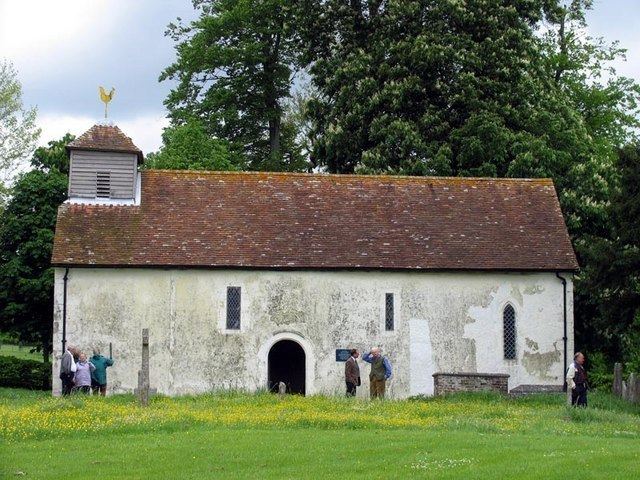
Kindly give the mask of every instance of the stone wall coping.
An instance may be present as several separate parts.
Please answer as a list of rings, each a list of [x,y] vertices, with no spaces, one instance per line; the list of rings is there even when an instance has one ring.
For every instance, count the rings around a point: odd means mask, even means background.
[[[459,377],[479,377],[502,378],[507,378],[511,376],[509,374],[497,373],[488,373],[466,372],[458,372],[454,373],[446,372],[437,372],[432,375],[434,377],[442,376]]]

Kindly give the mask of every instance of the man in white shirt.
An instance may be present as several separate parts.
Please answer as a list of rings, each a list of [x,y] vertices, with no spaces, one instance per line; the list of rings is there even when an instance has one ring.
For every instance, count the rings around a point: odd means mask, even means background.
[[[574,357],[574,362],[568,367],[566,378],[567,384],[567,388],[571,389],[571,401],[572,405],[576,406],[587,407],[587,399],[588,379],[586,371],[584,367],[585,359],[584,355],[580,352],[577,352]]]
[[[62,382],[62,395],[65,396],[70,394],[74,384],[74,375],[77,368],[74,356],[76,351],[74,346],[68,346],[63,353],[60,364],[60,378]]]

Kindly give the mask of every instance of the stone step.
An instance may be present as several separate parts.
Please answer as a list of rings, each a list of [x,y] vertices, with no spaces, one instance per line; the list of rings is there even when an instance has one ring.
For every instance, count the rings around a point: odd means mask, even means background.
[[[510,390],[509,393],[512,396],[522,396],[540,394],[563,394],[563,385],[531,385],[523,384],[525,385],[520,385]]]

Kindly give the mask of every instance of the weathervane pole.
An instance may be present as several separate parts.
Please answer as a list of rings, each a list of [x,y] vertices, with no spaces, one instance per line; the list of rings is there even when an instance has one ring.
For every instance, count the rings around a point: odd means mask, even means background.
[[[104,116],[106,120],[108,116],[108,105],[113,98],[115,92],[115,88],[113,86],[108,94],[106,91],[103,86],[99,86],[99,92],[101,101],[104,102],[105,106],[105,111]]]

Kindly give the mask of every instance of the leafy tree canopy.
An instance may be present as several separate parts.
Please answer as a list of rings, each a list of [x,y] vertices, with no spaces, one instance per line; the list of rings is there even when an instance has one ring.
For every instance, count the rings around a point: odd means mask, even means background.
[[[144,168],[167,169],[218,170],[233,170],[238,169],[239,158],[233,159],[228,147],[228,142],[210,137],[206,132],[201,122],[191,119],[182,125],[167,127],[163,134],[163,145],[159,152],[148,155],[144,164]]]
[[[177,60],[161,74],[160,80],[175,79],[179,83],[171,92],[165,102],[174,125],[180,125],[195,117],[199,119],[208,135],[228,141],[230,151],[234,157],[243,157],[248,169],[295,170],[304,164],[293,141],[294,137],[283,123],[283,102],[288,97],[292,81],[295,48],[293,24],[293,3],[286,0],[214,0],[193,2],[201,16],[189,25],[171,24],[167,33],[176,41]]]
[[[53,270],[50,265],[54,232],[58,206],[66,199],[68,182],[67,173],[69,164],[64,146],[74,137],[67,135],[60,140],[49,142],[48,147],[38,148],[34,154],[31,163],[34,169],[19,176],[13,188],[13,194],[1,218],[0,233],[0,330],[16,335],[23,343],[38,345],[47,360],[51,350],[53,295]]]
[[[17,78],[17,73],[9,62],[0,60],[0,175],[0,205],[6,201],[7,187],[19,160],[26,157],[34,149],[40,131],[35,124],[36,112],[35,108],[27,109],[23,108],[21,86]]]
[[[623,165],[618,159],[621,146],[638,140],[640,88],[634,80],[617,75],[611,64],[626,54],[620,46],[587,36],[585,14],[592,6],[593,0],[521,0],[506,2],[491,0],[298,0],[292,3],[278,0],[213,0],[195,2],[201,18],[187,26],[171,25],[168,33],[177,41],[178,60],[160,78],[174,78],[180,82],[166,100],[174,127],[197,117],[208,137],[227,140],[234,165],[242,169],[295,170],[319,169],[340,173],[522,177],[553,177],[572,239],[583,269],[576,277],[576,328],[578,345],[597,345],[617,356],[620,352],[615,339],[628,320],[622,320],[610,329],[605,309],[616,297],[609,292],[619,288],[606,272],[620,250],[613,198],[625,189]],[[291,80],[302,67],[311,85],[307,93]]]

